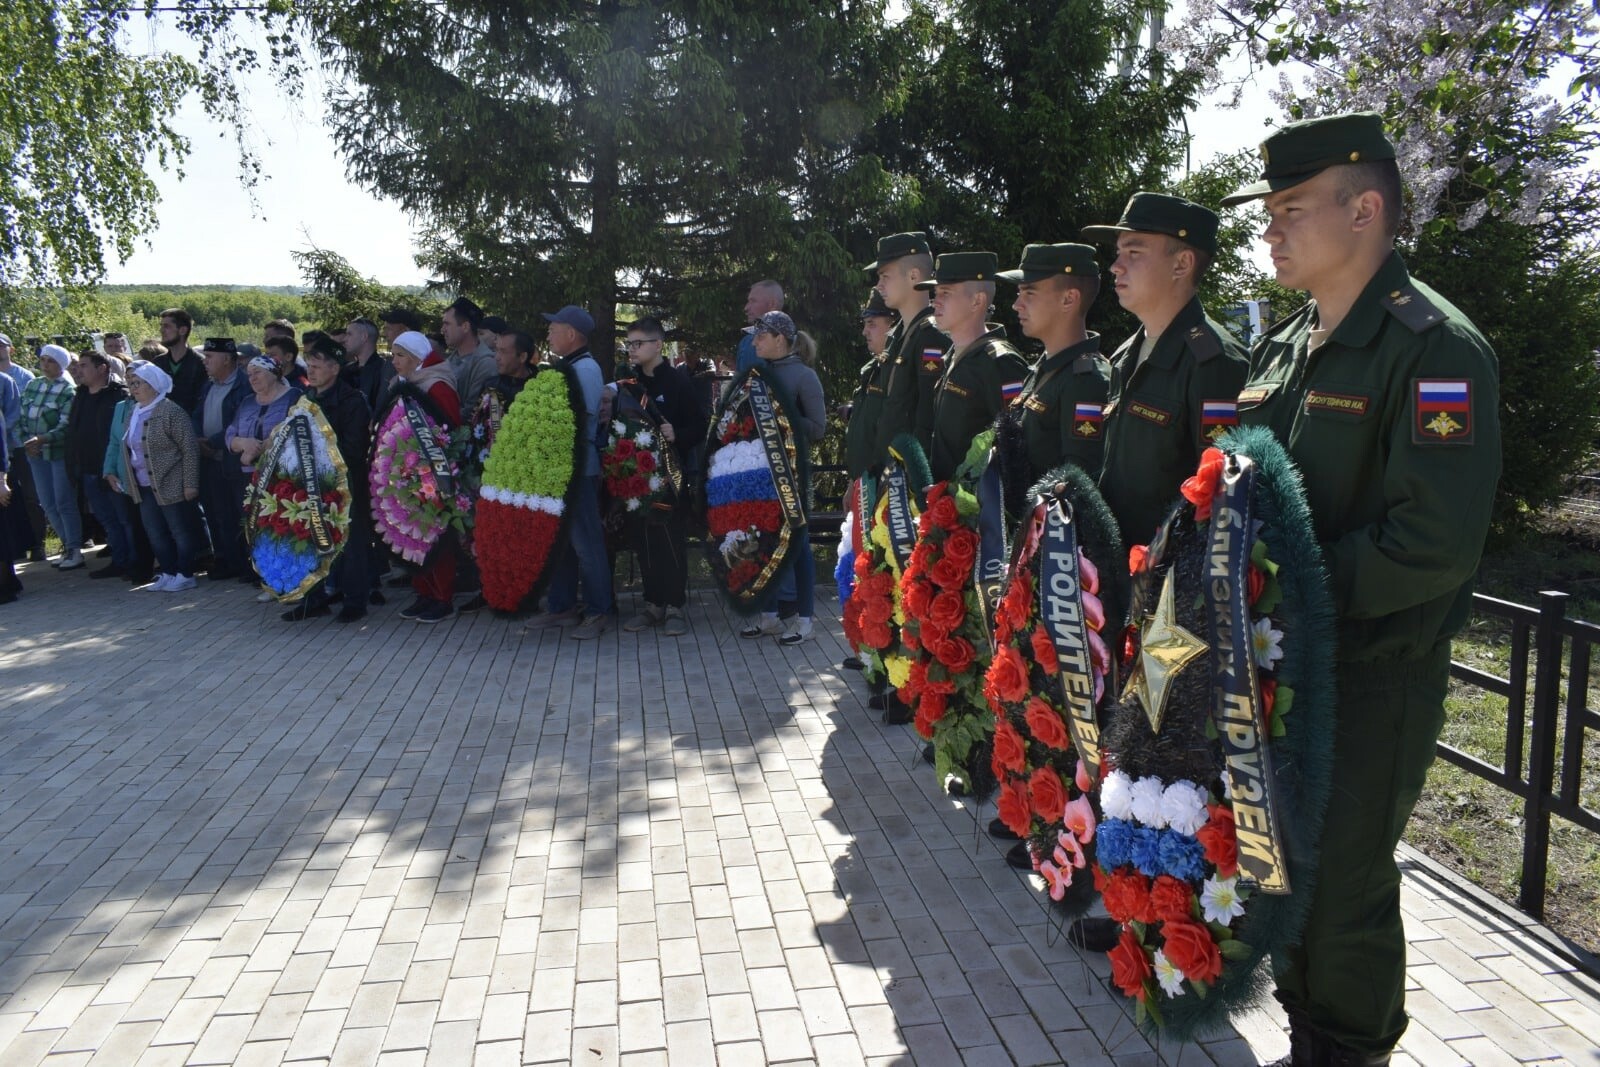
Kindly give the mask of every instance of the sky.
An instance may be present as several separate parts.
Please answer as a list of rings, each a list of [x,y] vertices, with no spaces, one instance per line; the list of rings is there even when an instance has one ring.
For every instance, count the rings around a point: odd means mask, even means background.
[[[303,99],[291,102],[279,89],[269,70],[261,69],[243,82],[251,106],[252,138],[263,158],[263,173],[252,198],[241,185],[233,133],[210,121],[196,101],[186,102],[174,125],[190,139],[193,150],[181,174],[148,166],[161,191],[157,225],[126,263],[111,263],[105,282],[112,284],[186,285],[219,284],[277,286],[303,283],[291,253],[317,247],[343,255],[359,273],[390,285],[416,285],[428,280],[413,258],[413,221],[392,201],[384,200],[346,179],[341,158],[325,123],[324,82],[316,71],[308,72]],[[1235,111],[1208,100],[1190,118],[1193,163],[1198,166],[1218,153],[1258,143],[1275,114],[1260,85]],[[158,31],[153,44],[172,44]]]

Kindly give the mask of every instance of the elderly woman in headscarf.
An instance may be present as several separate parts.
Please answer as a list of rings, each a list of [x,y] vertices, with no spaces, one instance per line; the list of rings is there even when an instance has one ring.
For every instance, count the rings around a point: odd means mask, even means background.
[[[172,378],[152,362],[135,361],[129,369],[128,386],[133,405],[120,438],[120,456],[108,476],[113,488],[128,494],[138,508],[141,520],[153,548],[160,571],[155,581],[139,588],[173,593],[195,588],[194,560],[205,544],[199,509],[199,449],[189,414],[166,396],[172,389]]]
[[[228,449],[238,455],[240,469],[246,482],[253,476],[255,463],[272,431],[286,418],[290,408],[302,393],[284,380],[282,366],[269,355],[260,355],[248,360],[245,370],[253,395],[240,403],[233,419],[224,431],[223,439]],[[242,500],[244,487],[242,482],[238,491]]]
[[[74,379],[66,372],[76,357],[61,345],[47,344],[40,349],[39,360],[40,375],[28,381],[22,392],[20,428],[38,499],[51,527],[62,540],[63,552],[55,567],[65,570],[83,566],[81,517],[78,507],[76,487],[69,476],[66,459],[66,435],[69,413],[76,390]]]

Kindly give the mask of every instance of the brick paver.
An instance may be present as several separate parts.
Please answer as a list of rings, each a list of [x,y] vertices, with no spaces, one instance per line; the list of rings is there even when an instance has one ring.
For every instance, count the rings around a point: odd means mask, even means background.
[[[0,1065],[326,1062],[389,1065],[571,1063],[1247,1064],[1282,1053],[1281,1018],[1270,1005],[1235,1018],[1233,1030],[1197,1047],[1153,1047],[1132,1028],[1102,958],[1081,959],[962,803],[938,794],[910,728],[880,726],[857,676],[840,670],[837,619],[820,620],[818,640],[792,648],[738,640],[728,614],[708,591],[694,592],[687,638],[612,633],[588,645],[481,614],[426,628],[398,621],[393,604],[351,629],[321,619],[290,626],[234,583],[177,596],[126,591],[30,565],[25,598],[0,613]],[[1600,1040],[1600,997],[1540,928],[1405,852],[1413,1020],[1398,1063],[1593,1063]]]

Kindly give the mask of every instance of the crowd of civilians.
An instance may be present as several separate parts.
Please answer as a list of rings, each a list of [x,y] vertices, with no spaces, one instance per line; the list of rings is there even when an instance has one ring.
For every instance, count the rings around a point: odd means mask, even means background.
[[[493,407],[503,410],[544,362],[569,367],[582,391],[585,447],[568,537],[559,550],[543,610],[527,627],[566,626],[577,639],[591,639],[611,628],[617,612],[612,580],[617,546],[632,547],[643,582],[643,602],[623,628],[686,634],[688,500],[666,514],[607,531],[600,454],[616,405],[635,405],[656,422],[691,482],[698,478],[711,413],[721,382],[758,360],[768,360],[804,399],[803,419],[819,428],[825,421],[812,343],[782,311],[782,289],[767,281],[753,288],[745,311],[752,324],[724,361],[687,366],[668,359],[664,327],[656,318],[642,318],[627,328],[626,367],[603,366],[588,347],[595,320],[575,305],[545,316],[545,345],[463,297],[443,311],[440,333],[426,334],[416,313],[402,307],[329,330],[300,332],[286,319],[266,323],[261,346],[218,337],[191,345],[192,317],[179,307],[160,314],[160,336],[132,349],[126,336],[113,332],[76,351],[57,342],[39,346],[32,370],[20,364],[10,337],[0,333],[0,602],[13,602],[23,589],[14,564],[26,560],[155,593],[184,593],[205,579],[258,586],[257,601],[273,600],[251,567],[243,511],[255,467],[269,437],[302,396],[318,405],[334,431],[354,495],[350,536],[329,577],[282,615],[288,622],[326,615],[351,623],[385,600],[384,587],[410,587],[414,597],[398,614],[424,624],[485,607],[471,553],[452,535],[418,568],[394,558],[374,533],[367,476],[374,433],[401,394],[419,400],[435,420],[452,430]],[[787,575],[779,594],[791,624],[770,633],[800,641],[810,632],[810,602]],[[90,567],[85,551],[98,541],[104,565]],[[47,528],[60,543],[59,553],[46,555]]]

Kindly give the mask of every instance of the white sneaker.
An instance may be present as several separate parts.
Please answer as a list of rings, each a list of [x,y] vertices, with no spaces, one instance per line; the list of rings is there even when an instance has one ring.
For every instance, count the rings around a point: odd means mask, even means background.
[[[263,587],[255,598],[257,603],[269,603],[274,599],[274,595],[270,590]]]
[[[168,585],[164,586],[162,591],[169,592],[175,592],[191,590],[197,587],[196,581],[192,576],[174,575],[169,577]]]
[[[166,591],[170,582],[173,580],[174,576],[163,573],[157,575],[153,581],[145,585],[136,587],[136,591]]]
[[[60,560],[56,565],[57,569],[64,571],[83,567],[85,563],[80,548],[75,548],[63,553]]]
[[[790,622],[788,629],[777,638],[778,643],[784,645],[795,645],[803,642],[811,635],[813,626],[813,619],[803,617],[797,617]]]

